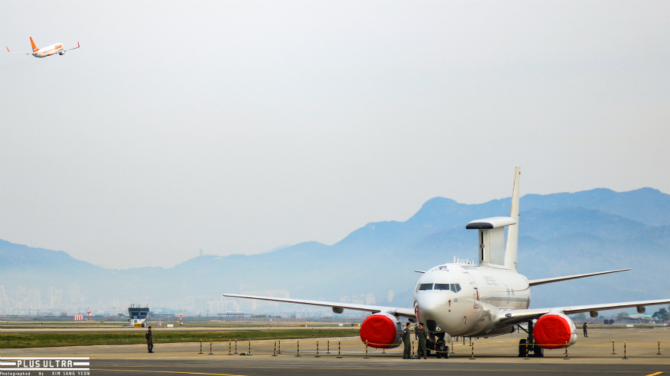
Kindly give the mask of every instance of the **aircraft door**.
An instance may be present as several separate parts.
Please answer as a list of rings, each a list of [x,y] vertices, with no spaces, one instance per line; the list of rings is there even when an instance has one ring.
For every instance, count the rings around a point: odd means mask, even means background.
[[[474,309],[479,307],[479,293],[475,280],[475,278],[468,272],[463,273],[467,276],[473,289],[473,297],[472,295]]]

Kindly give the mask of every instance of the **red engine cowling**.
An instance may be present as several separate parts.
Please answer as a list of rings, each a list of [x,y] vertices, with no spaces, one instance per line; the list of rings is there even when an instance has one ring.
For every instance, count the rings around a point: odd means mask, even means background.
[[[575,323],[568,317],[561,313],[550,313],[544,315],[539,318],[534,326],[533,334],[536,342],[540,347],[548,349],[564,348],[566,345],[570,346],[576,343],[577,337]]]
[[[360,334],[361,340],[365,343],[367,340],[368,346],[376,348],[394,348],[399,346],[402,342],[402,326],[400,323],[394,316],[381,313],[374,314],[366,318],[361,325]]]

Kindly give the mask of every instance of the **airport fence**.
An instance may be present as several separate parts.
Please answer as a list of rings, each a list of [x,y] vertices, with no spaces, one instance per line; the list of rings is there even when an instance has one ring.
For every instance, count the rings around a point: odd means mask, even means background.
[[[341,339],[294,339],[268,340],[232,339],[225,341],[215,341],[209,340],[209,355],[236,355],[251,356],[252,352],[272,356],[291,355],[297,357],[305,356],[342,358],[346,355],[351,356],[362,356],[364,360],[371,357],[390,356],[402,356],[404,350],[403,345],[393,348],[375,348],[376,343],[362,342],[358,339],[349,338]],[[669,341],[638,342],[617,341],[578,343],[571,346],[563,346],[554,349],[566,360],[570,360],[570,356],[582,358],[594,358],[620,356],[624,361],[632,357],[652,357],[659,356],[670,357]],[[452,339],[445,343],[447,350],[427,349],[430,353],[446,358],[453,357],[466,357],[472,360],[477,360],[476,355],[485,357],[524,356],[517,353],[521,345],[517,342],[512,343],[508,340],[494,341],[486,341],[466,340],[461,337],[462,342]],[[418,358],[420,349],[418,341],[411,341],[411,358]],[[533,343],[525,345],[525,361],[534,357],[529,355],[533,350],[533,346],[542,344]],[[203,354],[203,341],[200,341],[198,354]],[[585,348],[591,350],[588,354],[584,353]],[[342,345],[346,345],[346,350],[342,351]],[[509,349],[516,351],[505,352]]]

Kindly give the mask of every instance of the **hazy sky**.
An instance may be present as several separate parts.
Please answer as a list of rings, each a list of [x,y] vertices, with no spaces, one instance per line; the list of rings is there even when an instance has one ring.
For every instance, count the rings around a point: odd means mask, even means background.
[[[312,240],[332,244],[370,221],[406,220],[427,200],[438,195],[471,204],[511,195],[514,165],[522,165],[522,192],[543,194],[605,187],[620,191],[649,186],[670,194],[670,1],[230,1],[128,2],[0,1],[0,40],[13,51],[30,51],[29,35],[42,47],[58,42],[81,49],[44,59],[0,52],[0,240],[65,251],[78,259],[109,267],[172,266],[203,252],[211,254],[258,253],[282,245]]]

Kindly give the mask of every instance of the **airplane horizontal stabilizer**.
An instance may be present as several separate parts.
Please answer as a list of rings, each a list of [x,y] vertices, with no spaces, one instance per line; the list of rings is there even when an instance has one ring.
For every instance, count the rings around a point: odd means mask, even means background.
[[[625,269],[601,272],[567,276],[559,277],[542,279],[530,280],[529,283],[530,287],[544,284],[564,281],[569,280],[583,278],[593,276],[608,274],[613,273],[622,272],[632,270],[629,268]]]

